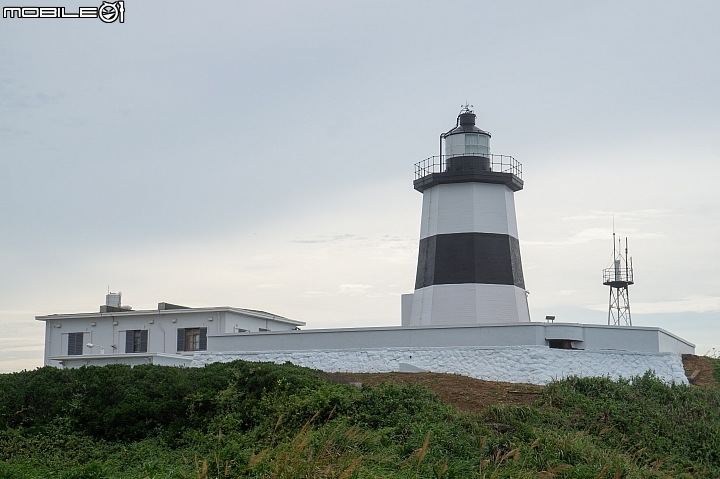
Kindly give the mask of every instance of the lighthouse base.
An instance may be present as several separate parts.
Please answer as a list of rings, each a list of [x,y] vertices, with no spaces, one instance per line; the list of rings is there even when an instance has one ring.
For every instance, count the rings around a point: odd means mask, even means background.
[[[415,290],[412,296],[412,304],[410,314],[404,313],[403,326],[451,325],[486,324],[530,322],[525,289],[511,285],[466,283],[462,284],[432,285]],[[405,305],[410,306],[408,300]]]

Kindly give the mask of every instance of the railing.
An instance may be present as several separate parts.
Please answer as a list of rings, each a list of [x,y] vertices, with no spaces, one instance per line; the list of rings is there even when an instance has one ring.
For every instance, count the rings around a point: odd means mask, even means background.
[[[483,156],[472,156],[469,154],[460,154],[456,155],[449,155],[433,156],[426,159],[415,164],[415,179],[419,179],[433,173],[443,173],[449,171],[448,166],[448,159],[454,170],[457,165],[461,171],[466,171],[475,169],[484,162],[484,167],[480,168],[483,171],[511,173],[522,180],[522,164],[510,156],[505,155],[487,154]],[[454,162],[453,158],[458,158]]]
[[[633,268],[616,268],[612,267],[603,270],[603,282],[606,283],[618,282],[622,282],[633,283]]]

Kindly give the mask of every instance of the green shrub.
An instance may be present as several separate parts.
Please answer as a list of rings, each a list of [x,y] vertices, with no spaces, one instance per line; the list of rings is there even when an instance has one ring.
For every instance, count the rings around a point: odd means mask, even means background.
[[[274,477],[388,477],[605,478],[720,477],[720,388],[668,386],[650,374],[630,380],[613,381],[607,378],[571,378],[549,384],[534,407],[492,406],[479,414],[463,413],[446,404],[424,387],[389,384],[359,388],[330,383],[316,371],[287,364],[235,362],[193,369],[153,366],[112,366],[62,370],[47,368],[0,376],[0,478],[85,478]]]
[[[124,365],[115,365],[62,370],[50,367],[10,374],[0,375],[0,430],[19,427],[38,427],[50,424],[59,418],[65,418],[71,422],[75,431],[110,440],[137,440],[159,432],[170,430],[179,433],[186,428],[202,426],[224,406],[217,396],[231,384],[244,410],[250,411],[258,404],[265,393],[280,390],[287,391],[324,383],[315,372],[291,365],[282,366],[258,363],[236,362],[226,364],[217,363],[201,368],[182,368],[150,365],[131,367]]]
[[[712,363],[713,367],[713,378],[716,384],[716,387],[720,387],[720,358],[708,358],[708,360]]]
[[[572,378],[550,384],[545,390],[544,397],[545,404],[557,408],[559,413],[552,420],[554,425],[568,429],[581,430],[597,436],[609,446],[632,450],[642,450],[646,457],[674,457],[681,467],[691,467],[698,464],[720,468],[720,395],[716,389],[702,388],[680,385],[666,385],[649,372],[644,376],[626,380],[613,381],[606,378]]]

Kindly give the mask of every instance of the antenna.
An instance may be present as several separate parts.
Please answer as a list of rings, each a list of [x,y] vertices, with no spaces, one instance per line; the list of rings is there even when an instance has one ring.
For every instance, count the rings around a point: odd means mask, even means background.
[[[629,285],[634,284],[633,275],[632,259],[629,255],[628,240],[627,236],[624,252],[624,256],[622,252],[621,239],[617,238],[617,248],[615,241],[616,237],[614,221],[614,214],[613,217],[613,247],[612,266],[603,270],[603,284],[610,287],[610,292],[608,314],[608,325],[621,326],[623,322],[625,326],[632,326],[629,299]]]
[[[627,271],[628,265],[628,238],[626,237],[625,255],[625,265]]]
[[[616,256],[615,247],[615,240],[616,236],[615,234],[615,230],[614,213],[613,216],[613,256],[613,261],[614,261]]]

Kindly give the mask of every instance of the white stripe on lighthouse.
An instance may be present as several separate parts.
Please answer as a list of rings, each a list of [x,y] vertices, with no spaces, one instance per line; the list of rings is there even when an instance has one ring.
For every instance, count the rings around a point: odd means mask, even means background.
[[[413,297],[413,301],[410,325],[440,325],[504,323],[530,322],[525,289],[510,285],[478,284],[466,284],[434,285],[415,290]]]
[[[440,184],[423,192],[423,204],[420,239],[440,234],[463,233],[471,232],[505,234],[518,238],[513,192],[506,185],[471,182],[466,183]]]

